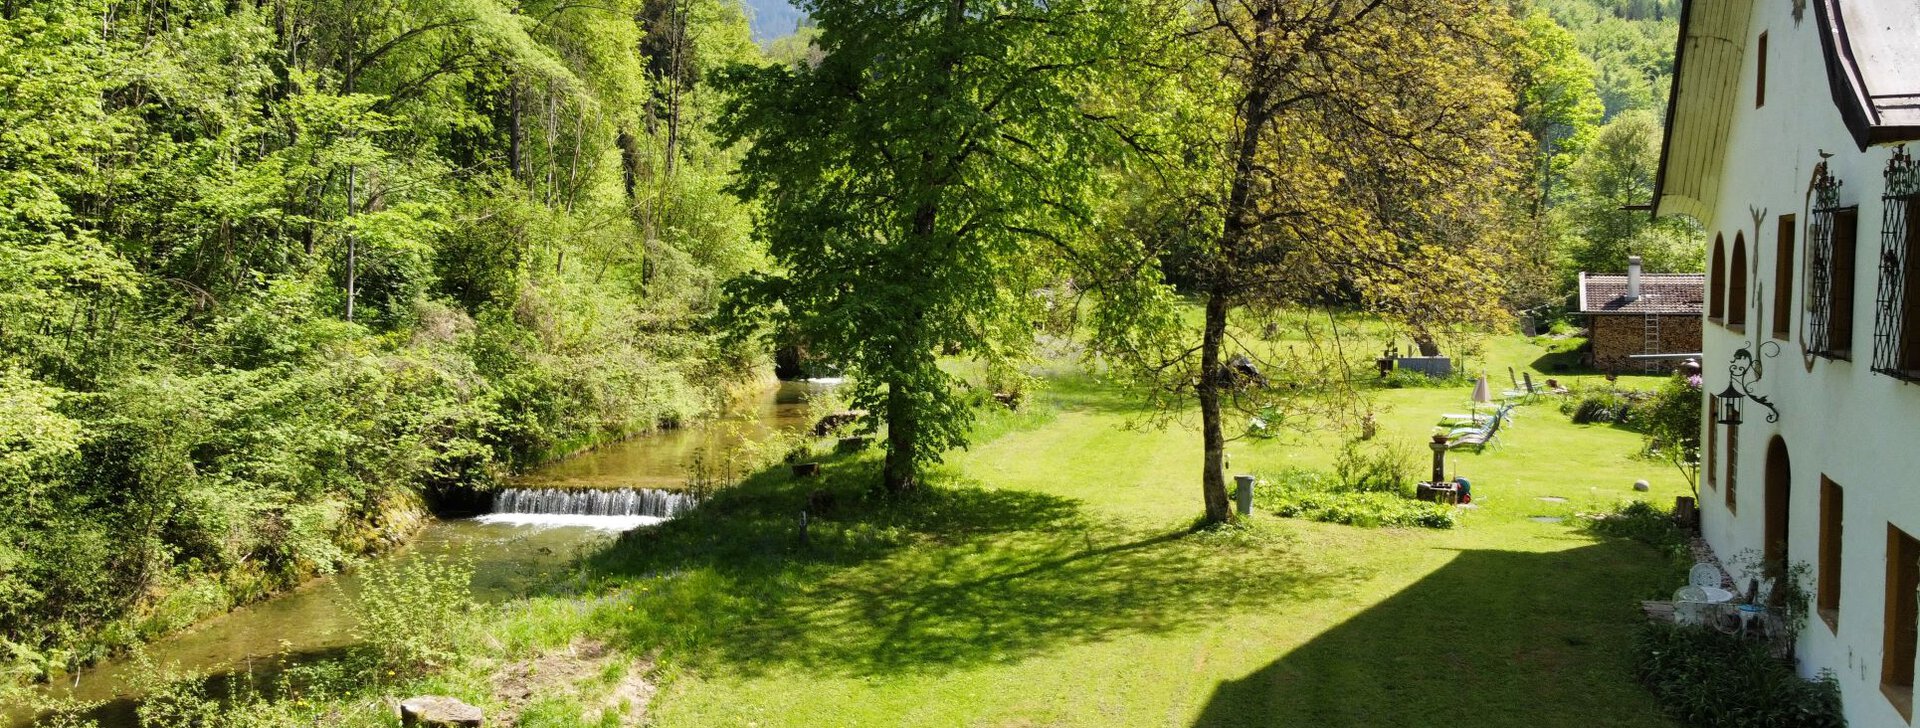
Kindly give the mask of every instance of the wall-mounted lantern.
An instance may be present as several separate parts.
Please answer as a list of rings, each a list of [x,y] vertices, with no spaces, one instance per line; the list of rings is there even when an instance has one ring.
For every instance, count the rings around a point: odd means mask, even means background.
[[[1720,400],[1722,416],[1718,423],[1725,425],[1741,425],[1740,402],[1745,398],[1769,410],[1766,420],[1770,424],[1778,421],[1779,413],[1768,397],[1756,394],[1752,386],[1763,377],[1764,367],[1762,358],[1755,357],[1752,348],[1744,346],[1734,352],[1728,368],[1730,384],[1717,396]],[[1779,346],[1775,341],[1762,342],[1759,349],[1763,357],[1770,358],[1778,354]]]
[[[1739,402],[1745,396],[1735,388],[1731,382],[1725,390],[1716,396],[1720,399],[1720,410],[1721,416],[1717,424],[1732,426],[1740,424]]]

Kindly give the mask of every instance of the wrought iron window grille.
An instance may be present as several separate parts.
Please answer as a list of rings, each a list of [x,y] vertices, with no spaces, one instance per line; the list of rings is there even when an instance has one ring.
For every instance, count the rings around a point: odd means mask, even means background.
[[[1878,266],[1879,276],[1875,318],[1873,371],[1906,381],[1920,381],[1920,341],[1909,341],[1908,318],[1916,307],[1908,299],[1914,292],[1906,290],[1910,260],[1909,220],[1914,213],[1914,201],[1920,197],[1920,166],[1902,145],[1895,149],[1886,167],[1883,200],[1882,245]]]
[[[1831,334],[1835,306],[1852,304],[1833,300],[1834,248],[1835,217],[1842,209],[1839,203],[1839,191],[1844,182],[1832,176],[1827,162],[1823,161],[1816,166],[1813,183],[1814,207],[1808,238],[1809,262],[1809,302],[1808,331],[1809,347],[1814,354],[1830,358],[1843,358],[1844,352],[1836,352]]]

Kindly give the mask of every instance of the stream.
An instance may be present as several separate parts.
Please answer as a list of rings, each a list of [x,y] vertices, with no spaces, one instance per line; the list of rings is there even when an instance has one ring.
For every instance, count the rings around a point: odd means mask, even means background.
[[[686,498],[675,491],[685,487],[689,462],[702,447],[723,446],[808,427],[806,397],[831,387],[829,382],[785,381],[738,405],[730,415],[697,426],[664,431],[607,445],[545,466],[514,480],[513,502],[495,502],[498,512],[474,518],[432,519],[407,547],[373,559],[378,562],[414,559],[426,555],[454,555],[470,559],[474,567],[471,594],[480,603],[500,603],[526,594],[554,570],[610,541],[618,532],[656,522],[685,506]],[[351,605],[361,585],[355,569],[319,578],[291,591],[235,610],[148,645],[146,651],[155,664],[206,674],[258,674],[341,654],[354,645]],[[57,695],[106,704],[95,714],[103,728],[138,728],[135,712],[138,696],[127,680],[134,666],[118,658],[68,676],[45,689]],[[19,708],[0,709],[0,718],[25,718]]]

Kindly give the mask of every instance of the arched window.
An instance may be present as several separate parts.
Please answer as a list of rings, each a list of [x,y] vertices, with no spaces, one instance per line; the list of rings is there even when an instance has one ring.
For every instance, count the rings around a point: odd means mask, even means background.
[[[1708,298],[1709,318],[1715,321],[1724,321],[1725,307],[1724,297],[1726,281],[1725,276],[1726,272],[1724,242],[1722,236],[1716,234],[1710,258],[1709,293]]]
[[[1729,327],[1743,327],[1747,308],[1748,286],[1748,262],[1743,233],[1737,233],[1727,271],[1729,282],[1727,289],[1726,314],[1726,321]]]

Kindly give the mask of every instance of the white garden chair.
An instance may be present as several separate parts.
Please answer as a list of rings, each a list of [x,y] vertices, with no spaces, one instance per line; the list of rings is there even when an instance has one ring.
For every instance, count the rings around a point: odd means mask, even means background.
[[[1673,595],[1675,623],[1685,626],[1700,626],[1708,624],[1710,606],[1705,590],[1700,586],[1689,585],[1678,588]]]
[[[1722,576],[1718,567],[1706,562],[1695,563],[1689,572],[1689,586],[1719,588],[1722,583]]]

